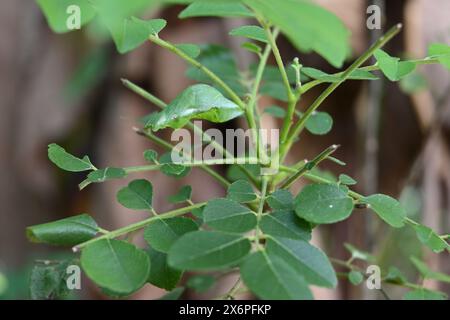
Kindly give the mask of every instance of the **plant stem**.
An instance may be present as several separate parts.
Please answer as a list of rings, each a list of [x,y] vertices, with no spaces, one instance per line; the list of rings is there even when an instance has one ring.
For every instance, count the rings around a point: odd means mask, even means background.
[[[198,61],[191,57],[175,46],[168,42],[161,39],[155,35],[150,35],[149,40],[158,45],[172,52],[193,66],[199,69],[203,72],[215,83],[222,88],[233,101],[245,112],[245,104],[237,94],[219,77],[213,72]]]
[[[374,54],[376,50],[380,49],[396,35],[400,32],[402,25],[398,24],[392,28],[374,44],[372,45],[370,49],[356,60],[347,70],[343,72],[341,79],[337,82],[330,85],[313,103],[295,125],[291,135],[287,138],[286,142],[281,145],[280,152],[280,158],[282,162],[290,149],[296,137],[301,133],[304,128],[306,123],[311,116],[332,93],[344,82],[348,79],[350,75],[364,63]]]
[[[259,203],[257,215],[257,226],[255,236],[256,243],[259,248],[260,246],[260,240],[262,237],[262,233],[259,225],[263,215],[265,200],[266,202],[266,196],[269,179],[267,176],[264,176],[262,180],[262,184],[260,201]]]
[[[311,161],[307,162],[295,173],[284,182],[280,187],[282,189],[287,189],[292,186],[292,184],[308,172],[310,171],[320,164],[320,162],[324,161],[340,147],[337,145],[332,145],[332,146],[328,148],[321,153],[315,158]]]
[[[238,163],[258,163],[258,158],[234,158],[232,159],[219,159],[215,160],[213,159],[200,161],[173,163],[189,167],[207,166],[218,165],[228,165]],[[160,170],[164,164],[159,164],[157,165],[152,165],[136,166],[123,168],[127,174],[132,173],[150,171]]]
[[[151,223],[157,220],[163,219],[167,219],[175,217],[191,212],[192,210],[200,208],[206,205],[206,202],[174,210],[154,216],[136,223],[127,226],[107,233],[99,237],[90,240],[73,247],[73,251],[77,252],[87,246],[98,241],[106,239],[112,239],[131,232],[141,229],[145,227]]]
[[[121,79],[122,82],[124,86],[155,105],[161,109],[163,109],[168,105],[160,99],[150,93],[137,85],[126,79]]]
[[[158,137],[152,133],[148,131],[143,131],[136,128],[135,129],[136,133],[138,133],[138,134],[146,137],[155,143],[162,147],[171,151],[171,150],[175,150],[175,146],[174,146]],[[214,178],[219,182],[226,188],[228,188],[231,184],[228,180],[223,177],[218,173],[212,169],[205,165],[200,165],[200,168]]]
[[[324,80],[317,79],[304,84],[301,88],[301,94],[303,94],[307,92],[313,88],[319,85],[324,83],[328,83],[328,81]],[[407,62],[411,62],[417,64],[415,65],[419,65],[440,64],[439,60],[435,59],[426,58],[422,59],[412,60],[407,60]],[[356,70],[361,71],[376,71],[380,70],[380,67],[376,64],[372,64],[374,65],[359,68]],[[334,76],[339,77],[343,75],[343,72],[338,72],[340,73],[331,74],[331,76]]]
[[[235,298],[236,293],[239,291],[241,283],[241,279],[240,276],[233,286],[229,291],[228,293],[223,296],[223,300],[224,299],[234,300]]]
[[[258,130],[253,133],[256,140],[255,145],[256,143],[257,149],[257,154],[259,158],[263,158],[263,162],[267,161],[267,156],[263,147],[259,129],[261,128],[259,121],[259,116],[257,122],[255,119],[255,114],[257,114],[257,104],[258,94],[263,76],[267,63],[271,50],[270,45],[267,45],[261,57],[256,73],[250,100],[249,101],[246,109],[247,114],[247,118],[249,121],[249,127]],[[279,32],[277,31],[273,37],[278,37]]]
[[[278,47],[276,43],[276,40],[267,24],[260,20],[261,25],[263,26],[277,64],[280,71],[283,83],[285,87],[288,100],[288,108],[287,113],[284,119],[282,128],[280,138],[281,143],[283,143],[287,137],[292,124],[295,107],[298,101],[299,97],[293,93],[293,91],[286,71],[285,66]],[[277,28],[275,32],[279,32]]]

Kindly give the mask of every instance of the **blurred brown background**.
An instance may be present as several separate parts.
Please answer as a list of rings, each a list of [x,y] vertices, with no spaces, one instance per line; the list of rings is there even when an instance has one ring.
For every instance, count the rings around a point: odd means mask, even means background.
[[[116,228],[145,217],[122,208],[115,202],[115,193],[126,181],[111,182],[91,186],[79,193],[77,186],[84,176],[61,172],[47,160],[47,145],[52,142],[59,143],[76,155],[89,154],[97,167],[138,165],[142,163],[142,151],[153,146],[133,132],[137,119],[151,111],[153,107],[121,86],[120,78],[127,78],[141,85],[166,101],[172,99],[191,82],[184,77],[185,64],[174,55],[148,44],[125,56],[118,55],[113,45],[98,33],[93,26],[83,31],[61,36],[52,34],[34,0],[1,0],[0,5],[0,204],[0,273],[8,277],[8,285],[0,295],[7,298],[28,298],[27,283],[32,259],[48,257],[49,248],[28,243],[23,233],[26,226],[88,211],[104,228]],[[408,214],[441,233],[450,231],[450,124],[449,73],[438,65],[419,68],[428,86],[411,94],[406,94],[398,85],[382,81],[375,83],[350,82],[342,86],[322,107],[333,116],[335,123],[332,133],[324,137],[305,136],[302,146],[291,155],[292,161],[312,156],[335,142],[342,145],[337,157],[349,164],[345,169],[333,166],[326,168],[339,174],[342,170],[358,179],[357,191],[368,194],[380,192],[401,198],[408,209]],[[341,17],[351,30],[354,55],[360,54],[381,31],[369,31],[366,27],[366,7],[374,3],[385,7],[384,21],[386,28],[402,21],[406,29],[386,48],[390,53],[405,57],[418,58],[425,56],[428,44],[435,42],[450,43],[450,2],[446,0],[317,0]],[[413,279],[417,276],[408,261],[410,254],[422,255],[433,269],[450,273],[449,254],[436,255],[418,245],[414,235],[405,230],[395,232],[379,224],[377,220],[358,212],[347,221],[336,226],[321,229],[314,240],[332,256],[345,259],[349,256],[341,244],[348,242],[379,255],[381,266],[396,265]],[[243,68],[254,59],[240,50],[238,40],[226,36],[233,27],[249,22],[243,20],[198,19],[181,21],[176,18],[181,8],[174,7],[151,13],[168,19],[168,27],[161,36],[174,42],[217,43],[234,48]],[[156,187],[155,207],[160,211],[171,209],[164,199],[185,183],[192,184],[196,201],[223,195],[225,191],[201,171],[195,171],[182,181],[167,178],[158,173],[146,175]],[[366,292],[343,281],[335,291],[317,290],[317,298],[382,298],[379,294]],[[323,60],[314,55],[299,54],[285,40],[281,39],[285,61],[299,55],[303,64],[327,71],[333,71]],[[135,298],[150,298],[159,296],[162,291],[148,286]],[[94,289],[85,289],[81,294],[82,298],[101,297]],[[449,292],[449,288],[437,283],[429,283],[429,287]],[[318,94],[317,90],[303,99],[302,106],[306,105]],[[226,281],[214,289],[220,291],[228,286]],[[397,297],[397,288],[392,288],[393,297]],[[267,119],[266,126],[276,125]]]

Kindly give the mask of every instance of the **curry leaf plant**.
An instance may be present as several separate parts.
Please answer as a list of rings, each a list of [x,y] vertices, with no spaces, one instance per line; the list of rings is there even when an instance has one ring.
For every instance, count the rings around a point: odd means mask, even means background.
[[[411,219],[396,199],[384,194],[363,195],[351,190],[357,181],[340,171],[335,179],[320,174],[321,162],[331,161],[346,165],[332,156],[340,146],[332,145],[311,160],[293,161],[287,157],[294,145],[301,143],[300,137],[306,129],[310,134],[323,135],[329,133],[333,125],[333,118],[319,107],[346,81],[375,81],[384,74],[391,81],[400,81],[421,65],[440,64],[449,68],[450,48],[442,44],[432,44],[427,58],[403,61],[384,51],[384,46],[402,30],[401,23],[392,27],[348,67],[332,74],[301,64],[300,56],[292,61],[284,61],[277,44],[278,35],[283,35],[302,53],[315,52],[336,68],[341,68],[350,54],[350,33],[336,16],[309,1],[295,0],[209,0],[187,1],[142,0],[73,0],[69,1],[37,0],[53,30],[60,33],[70,31],[65,28],[66,5],[77,4],[83,12],[82,26],[97,18],[110,32],[119,52],[126,53],[145,43],[164,48],[185,61],[188,67],[186,76],[198,83],[184,89],[173,101],[165,102],[126,79],[122,79],[124,86],[160,109],[137,122],[136,133],[152,141],[160,150],[143,150],[142,164],[137,166],[97,168],[86,155],[76,156],[57,144],[51,144],[48,149],[49,159],[61,169],[73,172],[84,172],[87,176],[80,184],[80,189],[114,179],[130,178],[117,191],[117,200],[129,213],[146,212],[150,217],[115,230],[102,230],[91,216],[85,213],[61,220],[29,227],[26,233],[32,242],[72,247],[86,275],[107,294],[116,297],[129,296],[149,284],[173,291],[164,298],[179,298],[185,290],[178,284],[182,276],[192,270],[207,273],[187,282],[189,288],[207,278],[207,288],[214,283],[218,274],[240,273],[238,280],[222,298],[233,299],[241,292],[249,292],[262,299],[313,299],[312,286],[336,288],[339,275],[354,285],[361,285],[366,273],[352,262],[358,259],[369,264],[376,262],[377,257],[346,244],[350,257],[348,261],[337,260],[311,243],[312,233],[323,225],[338,223],[349,218],[356,208],[365,207],[390,228],[411,228],[422,244],[435,253],[449,252],[448,235],[440,235],[431,229]],[[242,46],[255,54],[255,63],[246,70],[239,70],[232,51],[217,45],[177,44],[164,40],[164,29],[167,23],[163,19],[144,20],[141,15],[146,10],[175,3],[186,5],[179,15],[180,19],[203,17],[234,18],[246,19],[248,24],[229,30],[229,36],[243,38],[252,43]],[[176,179],[189,175],[193,166],[203,170],[223,187],[223,196],[203,202],[194,201],[200,191],[185,185],[166,200],[178,208],[165,212],[158,212],[158,203],[152,199],[161,189],[138,175],[151,171],[160,171],[170,179]],[[251,131],[252,144],[257,148],[256,156],[236,157],[219,142],[201,128],[195,119],[222,124],[241,117]],[[184,128],[203,137],[203,144],[224,157],[199,162],[189,155],[180,161],[173,160],[172,155],[181,152],[170,142],[158,136],[160,129],[172,130]],[[260,98],[267,95],[278,101],[264,110],[266,115],[281,118],[279,139],[270,156],[258,130],[261,126]],[[443,298],[442,294],[411,282],[397,269],[383,270],[383,282],[410,288],[404,299]],[[448,276],[433,271],[414,256],[412,261],[424,278],[448,282]],[[317,86],[323,90],[307,109],[300,110],[299,103],[303,96]],[[148,247],[138,247],[130,240],[137,231],[141,231]],[[307,185],[294,194],[292,186],[301,179]],[[230,167],[227,176],[216,170],[218,166]],[[335,266],[343,267],[347,273],[336,273]],[[276,162],[279,171],[264,171],[273,167]],[[368,64],[373,56],[376,64]]]

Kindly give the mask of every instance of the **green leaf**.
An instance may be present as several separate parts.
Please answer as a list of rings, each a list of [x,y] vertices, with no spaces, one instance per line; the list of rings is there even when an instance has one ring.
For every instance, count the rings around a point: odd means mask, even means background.
[[[188,185],[181,187],[177,194],[173,195],[168,197],[168,202],[173,204],[182,203],[183,203],[191,199],[192,191],[192,187]]]
[[[370,207],[380,218],[393,227],[399,228],[404,226],[404,219],[406,214],[403,208],[399,202],[395,199],[386,195],[381,194],[377,194],[365,198],[364,200],[370,205]]]
[[[340,82],[342,79],[340,74],[329,74],[314,68],[304,67],[300,70],[302,74],[312,79],[318,80],[329,83],[333,83]],[[376,80],[379,78],[370,72],[363,70],[357,69],[349,76],[348,80]]]
[[[447,300],[447,297],[448,298],[446,294],[438,291],[434,291],[423,288],[422,288],[407,292],[403,297],[404,300]]]
[[[233,53],[227,48],[217,45],[205,45],[200,47],[201,52],[197,59],[200,63],[213,72],[218,76],[232,89],[239,95],[242,96],[247,92],[246,88],[241,83],[241,78]],[[206,83],[215,86],[219,91],[223,89],[216,87],[216,84],[200,69],[192,66],[187,69],[186,76],[191,79],[201,83]]]
[[[26,231],[27,236],[30,241],[40,243],[45,243],[53,245],[73,246],[92,239],[97,234],[98,228],[97,224],[92,218],[92,217],[86,214],[75,216],[52,222],[33,226],[27,228]]]
[[[344,245],[347,250],[351,253],[351,258],[352,260],[356,259],[364,261],[373,262],[377,261],[376,260],[376,258],[374,256],[367,252],[361,250],[348,243],[345,243]]]
[[[237,233],[246,232],[251,230],[256,227],[257,221],[256,215],[248,208],[234,201],[227,199],[213,199],[208,202],[203,212],[204,223],[217,230],[221,231]]]
[[[141,288],[147,281],[150,270],[150,260],[147,254],[130,243],[123,241],[108,239],[104,239],[93,243],[84,248],[81,254],[81,264],[87,276],[99,286],[108,290],[121,294],[130,294]]]
[[[357,184],[357,181],[355,180],[351,177],[345,174],[340,174],[339,177],[339,183],[344,185],[348,185],[349,186]]]
[[[160,169],[162,173],[170,177],[173,177],[178,179],[186,176],[191,172],[191,168],[189,167],[174,163],[173,164],[171,152],[167,152],[169,153],[166,153],[161,156],[159,161],[162,165],[161,169]]]
[[[117,201],[125,207],[129,209],[138,210],[152,210],[153,185],[149,181],[142,179],[139,180],[135,180],[129,183],[127,187],[122,188],[117,194]]]
[[[270,207],[275,210],[293,210],[294,208],[294,199],[291,193],[287,190],[277,190],[271,194],[267,199],[267,201]]]
[[[446,68],[450,70],[450,46],[446,45],[447,44],[434,43],[436,44],[431,44],[429,47],[429,56],[438,58],[439,62],[445,66]]]
[[[179,18],[183,19],[187,18],[196,17],[251,17],[254,15],[238,0],[216,0],[212,1],[208,0],[197,0],[188,6],[185,10],[180,13]]]
[[[250,202],[258,198],[254,191],[253,188],[249,182],[245,180],[238,180],[230,185],[227,192],[227,198],[238,202],[245,203]]]
[[[306,129],[311,133],[317,135],[324,135],[330,132],[332,128],[333,124],[333,119],[328,113],[324,112],[314,112],[308,120],[307,119],[306,125]]]
[[[443,239],[436,234],[432,229],[427,227],[423,225],[417,224],[419,225],[413,225],[413,227],[419,240],[422,243],[432,250],[433,252],[438,253],[450,248],[449,244]]]
[[[288,264],[300,274],[301,274],[307,283],[325,287],[334,288],[337,284],[337,278],[334,270],[326,255],[319,249],[300,239],[289,239],[281,237],[270,237],[267,242],[267,251],[268,253],[279,257]]]
[[[69,18],[71,17],[71,13],[68,12],[69,7],[74,5],[79,7],[81,12],[80,18],[81,26],[85,25],[91,21],[95,17],[96,13],[89,0],[37,0],[37,3],[43,12],[46,18],[49,25],[54,32],[59,33],[63,33],[73,31],[68,29],[67,23]]]
[[[357,285],[361,284],[363,282],[364,278],[363,274],[360,272],[352,270],[352,271],[348,273],[348,279],[350,282],[351,283],[356,286]]]
[[[241,48],[242,48],[250,52],[258,55],[261,54],[262,50],[262,48],[258,45],[252,42],[245,42],[241,44]]]
[[[238,264],[250,251],[251,247],[250,241],[246,238],[239,235],[207,231],[197,231],[186,234],[179,239],[171,248],[168,255],[168,262],[172,267],[183,270],[203,270],[207,269],[212,270],[217,269],[221,269]]]
[[[278,106],[268,106],[264,111],[264,113],[270,114],[272,116],[276,118],[284,118],[286,115],[286,111],[282,108]]]
[[[296,216],[294,212],[289,210],[280,210],[263,216],[260,222],[260,227],[263,232],[268,235],[276,237],[283,237],[293,239],[311,240],[311,227],[309,223],[300,218]]]
[[[210,275],[197,275],[192,277],[187,281],[186,286],[194,290],[198,293],[204,293],[211,289],[213,285],[214,285],[216,281],[214,277]]]
[[[117,49],[120,53],[125,53],[135,49],[148,40],[148,36],[157,34],[165,27],[166,23],[163,19],[155,19],[146,21],[137,18],[132,15],[140,13],[152,6],[156,6],[158,1],[150,0],[133,0],[129,1],[117,0],[92,0],[97,10],[102,23],[109,31],[116,45]]]
[[[172,268],[167,264],[167,254],[157,251],[152,248],[151,247],[148,251],[151,263],[150,274],[149,272],[148,282],[160,288],[162,288],[168,291],[173,290],[181,279],[183,272]]]
[[[144,233],[144,237],[147,242],[151,246],[155,249],[161,252],[167,253],[174,243],[181,237],[185,234],[194,231],[198,230],[197,224],[191,219],[183,217],[176,217],[169,219],[163,219],[157,220],[147,226]]]
[[[289,264],[280,258],[263,251],[259,251],[249,256],[244,262],[241,267],[241,276],[243,281],[250,290],[261,299],[274,300],[308,300],[313,298],[309,289],[301,274],[300,274]]]
[[[117,179],[121,179],[127,177],[127,173],[124,169],[120,168],[106,168],[104,169],[96,170],[89,173],[86,179],[81,183],[80,183],[79,187],[81,190],[83,189],[92,183],[101,183],[110,180]]]
[[[384,75],[391,81],[398,81],[409,74],[415,70],[416,64],[412,62],[404,61],[400,61],[400,58],[392,57],[381,49],[378,49],[374,55],[377,60],[379,66]]]
[[[69,295],[70,291],[67,286],[66,282],[68,275],[66,271],[70,261],[63,261],[58,263],[46,264],[39,264],[34,266],[31,272],[30,281],[30,289],[31,299],[36,300],[41,300],[62,299]]]
[[[162,19],[155,19],[147,21],[139,19],[135,17],[124,19],[122,29],[114,30],[112,34],[114,40],[116,44],[118,52],[123,54],[135,49],[147,41],[149,36],[158,34],[166,25],[166,21]]]
[[[428,84],[427,79],[419,73],[418,72],[414,72],[401,79],[400,83],[400,87],[404,93],[408,94],[412,94],[417,93],[427,88]]]
[[[415,257],[411,255],[410,259],[411,261],[424,278],[431,279],[447,283],[450,283],[450,276],[446,274],[438,272],[432,271],[426,264]]]
[[[258,26],[254,26],[253,25],[249,26],[243,26],[233,29],[229,34],[232,36],[244,37],[250,39],[258,41],[265,43],[269,43],[268,42],[264,29]]]
[[[177,44],[176,47],[177,48],[182,51],[190,57],[192,58],[196,58],[200,55],[201,51],[200,47],[198,45],[192,44]]]
[[[263,83],[260,89],[260,93],[263,95],[268,96],[281,101],[286,102],[288,101],[288,99],[285,87],[283,83],[281,82],[266,82],[264,83]]]
[[[318,224],[326,224],[338,222],[347,219],[353,211],[353,202],[351,198],[337,186],[324,184],[313,184],[307,186],[299,193],[295,199],[295,211],[299,217],[311,222]]]
[[[157,164],[158,162],[158,152],[157,152],[153,150],[146,150],[143,154],[145,160],[151,163],[153,163]]]
[[[388,281],[392,283],[400,284],[404,284],[408,282],[407,278],[406,278],[398,268],[392,266],[388,268],[388,273],[384,279],[384,281]]]
[[[185,289],[184,287],[181,287],[177,288],[168,293],[159,299],[160,300],[179,300],[183,293],[184,293]]]
[[[227,99],[216,89],[208,85],[203,84],[199,84],[190,87],[184,91],[162,111],[157,116],[153,118],[146,124],[146,128],[150,128],[154,131],[169,127],[176,129],[184,126],[192,119],[202,119],[217,123],[226,122],[240,116],[243,112],[238,105]]]
[[[349,54],[350,50],[349,38],[350,33],[340,19],[330,12],[308,1],[288,0],[281,1],[265,0],[244,0],[245,3],[261,14],[281,30],[299,50],[307,52],[314,51],[318,53],[334,66],[338,68],[342,67],[343,63]]]
[[[96,170],[95,166],[91,163],[89,157],[85,156],[81,159],[74,156],[66,152],[65,149],[54,143],[48,146],[48,156],[51,161],[60,168],[67,171],[74,172],[79,172],[91,170]]]

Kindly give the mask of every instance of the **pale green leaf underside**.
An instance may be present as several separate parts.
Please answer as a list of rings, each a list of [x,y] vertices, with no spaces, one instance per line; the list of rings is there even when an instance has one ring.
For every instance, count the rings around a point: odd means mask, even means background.
[[[244,113],[236,104],[226,98],[216,89],[208,85],[203,84],[199,84],[190,87],[184,91],[162,111],[150,119],[146,126],[154,131],[169,127],[176,129],[180,128],[187,124],[192,119],[202,119],[217,123],[226,122],[240,116]]]

